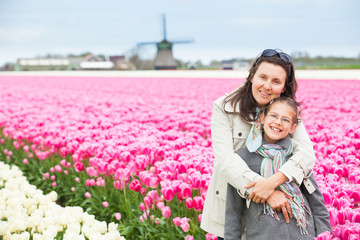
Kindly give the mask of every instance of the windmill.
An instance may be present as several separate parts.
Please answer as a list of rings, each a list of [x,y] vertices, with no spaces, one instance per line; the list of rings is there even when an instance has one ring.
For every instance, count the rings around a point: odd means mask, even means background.
[[[174,44],[179,44],[190,43],[194,42],[192,40],[180,41],[173,41],[171,42],[167,40],[166,35],[166,21],[164,13],[162,17],[163,23],[163,40],[159,42],[142,42],[137,44],[137,48],[146,45],[150,45],[155,44],[157,47],[157,53],[155,59],[155,69],[158,70],[172,69],[176,69],[176,63],[173,56],[172,49]]]

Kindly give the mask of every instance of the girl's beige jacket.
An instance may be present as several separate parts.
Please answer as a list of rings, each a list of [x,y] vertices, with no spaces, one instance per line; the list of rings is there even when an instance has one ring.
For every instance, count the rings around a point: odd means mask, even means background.
[[[227,181],[234,186],[245,199],[251,191],[243,187],[253,181],[262,177],[250,170],[246,163],[234,151],[244,147],[252,124],[244,122],[228,102],[225,106],[226,113],[223,109],[223,101],[227,95],[225,95],[214,102],[213,113],[211,123],[212,144],[215,158],[213,172],[208,189],[204,205],[201,224],[201,228],[208,232],[220,237],[224,237],[225,210]],[[299,122],[296,131],[291,135],[294,145],[293,156],[279,169],[290,175],[297,184],[304,183],[310,193],[316,189],[307,178],[311,172],[316,159],[312,143],[307,133],[303,123]]]

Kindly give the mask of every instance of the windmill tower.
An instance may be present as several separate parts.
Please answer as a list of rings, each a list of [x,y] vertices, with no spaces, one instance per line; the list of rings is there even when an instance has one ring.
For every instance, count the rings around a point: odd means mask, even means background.
[[[171,42],[167,40],[166,35],[166,21],[165,16],[164,14],[162,18],[163,22],[163,40],[160,42],[146,42],[138,43],[137,46],[138,47],[146,45],[150,45],[155,44],[157,47],[157,53],[155,59],[155,69],[157,70],[176,69],[176,64],[175,60],[173,56],[172,49],[174,44],[192,43],[193,41],[189,40],[185,41],[173,41]]]

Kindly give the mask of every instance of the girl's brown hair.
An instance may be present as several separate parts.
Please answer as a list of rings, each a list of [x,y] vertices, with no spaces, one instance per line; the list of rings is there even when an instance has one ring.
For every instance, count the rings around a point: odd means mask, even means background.
[[[253,96],[252,91],[252,85],[251,81],[259,67],[262,62],[266,62],[271,63],[275,65],[281,66],[286,72],[287,77],[285,82],[284,91],[280,96],[290,98],[296,102],[296,98],[295,94],[297,90],[298,85],[295,77],[294,68],[293,62],[289,63],[286,62],[277,55],[272,56],[268,57],[260,55],[254,61],[244,84],[239,88],[226,97],[223,103],[223,109],[225,109],[225,104],[229,102],[234,109],[239,111],[240,116],[243,121],[248,122],[253,121],[256,114],[255,108],[257,105],[257,103]]]

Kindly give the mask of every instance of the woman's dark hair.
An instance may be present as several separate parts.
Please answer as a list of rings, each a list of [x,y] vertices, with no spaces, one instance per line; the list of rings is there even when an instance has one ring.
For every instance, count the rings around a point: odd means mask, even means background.
[[[292,120],[294,124],[297,124],[301,115],[300,107],[300,103],[297,102],[290,98],[286,97],[278,97],[274,99],[273,99],[269,104],[262,109],[262,113],[263,111],[266,116],[268,112],[269,112],[272,106],[276,103],[285,103],[287,104],[294,110],[295,114],[294,118]]]
[[[280,96],[286,97],[290,98],[296,102],[296,97],[295,95],[298,87],[295,75],[293,62],[289,63],[285,62],[278,54],[270,57],[259,55],[254,61],[249,71],[249,74],[244,84],[239,88],[226,97],[223,103],[223,109],[226,103],[230,102],[231,106],[235,109],[238,108],[239,113],[242,120],[246,122],[250,122],[253,121],[256,114],[255,108],[257,105],[257,103],[253,96],[252,91],[252,85],[251,81],[259,67],[262,62],[266,62],[271,63],[275,65],[281,66],[286,72],[287,77],[285,82],[284,91]]]

